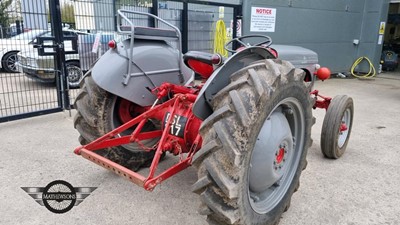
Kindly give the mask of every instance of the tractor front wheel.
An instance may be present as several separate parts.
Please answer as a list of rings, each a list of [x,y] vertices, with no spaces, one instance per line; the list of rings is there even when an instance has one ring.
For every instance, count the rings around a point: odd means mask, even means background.
[[[311,100],[304,81],[305,72],[295,68],[290,63],[276,59],[257,62],[237,72],[232,75],[230,84],[217,93],[212,101],[214,113],[203,122],[200,131],[203,138],[203,146],[195,156],[193,164],[198,167],[198,180],[193,186],[193,191],[200,195],[202,203],[200,213],[207,215],[207,219],[210,224],[277,224],[284,212],[288,209],[292,195],[298,189],[301,172],[306,165],[307,148],[311,145],[311,127],[314,121],[311,112]]]
[[[75,101],[74,107],[78,110],[74,120],[74,126],[80,134],[79,140],[83,146],[125,123],[142,113],[146,109],[129,101],[112,94],[100,88],[93,80],[91,76],[85,76],[84,84]],[[103,155],[113,161],[125,167],[135,171],[144,166],[148,166],[153,158],[155,151],[144,151],[144,148],[151,148],[157,143],[158,139],[151,139],[140,144],[131,144],[110,148],[102,152]],[[142,130],[151,130],[156,127],[152,122],[148,122]],[[122,134],[129,135],[133,130],[131,129]]]
[[[354,111],[353,99],[346,95],[340,95],[334,97],[331,102],[324,118],[321,135],[321,150],[325,157],[333,159],[338,159],[343,155],[345,151],[350,137],[352,126]]]

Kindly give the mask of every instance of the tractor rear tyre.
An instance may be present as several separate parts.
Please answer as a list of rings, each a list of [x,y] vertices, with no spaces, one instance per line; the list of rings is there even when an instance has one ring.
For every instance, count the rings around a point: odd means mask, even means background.
[[[91,76],[85,76],[84,84],[75,101],[74,106],[77,111],[74,121],[74,126],[80,134],[79,140],[82,145],[87,144],[92,141],[114,129],[138,115],[141,108],[133,103],[112,94],[100,88],[93,80]],[[99,151],[102,155],[115,162],[125,167],[135,171],[150,164],[153,158],[155,151],[144,151],[137,143],[110,148],[105,151]],[[152,147],[158,140],[150,140],[142,143],[146,146]],[[150,122],[142,129],[154,129],[154,125]],[[132,133],[128,129],[126,134]]]
[[[304,80],[304,70],[296,69],[288,62],[275,59],[267,59],[253,64],[231,75],[230,84],[218,92],[214,97],[211,103],[215,112],[201,124],[200,132],[203,138],[203,147],[196,153],[193,163],[198,169],[198,181],[191,187],[195,193],[199,194],[202,202],[200,209],[201,214],[207,215],[207,221],[211,224],[278,224],[282,214],[289,208],[292,195],[298,188],[301,173],[306,164],[306,157],[307,151],[312,142],[310,137],[313,120],[311,99]]]
[[[328,158],[334,159],[338,159],[343,155],[345,151],[350,137],[352,126],[354,111],[353,99],[346,95],[340,95],[334,97],[331,102],[325,115],[322,127],[321,138],[321,150],[324,156]]]

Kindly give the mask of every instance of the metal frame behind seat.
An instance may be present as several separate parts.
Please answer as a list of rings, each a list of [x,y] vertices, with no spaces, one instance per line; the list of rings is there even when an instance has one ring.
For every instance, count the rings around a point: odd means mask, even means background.
[[[130,62],[128,65],[128,77],[130,77],[132,67],[133,51],[134,41],[135,37],[152,40],[177,40],[178,44],[177,46],[179,53],[178,61],[179,77],[181,84],[184,80],[184,78],[181,70],[182,48],[181,39],[182,41],[181,33],[179,29],[175,26],[168,22],[150,13],[119,9],[117,18],[118,22],[117,31],[122,34],[131,35],[130,42],[131,48],[130,46],[129,58]],[[135,27],[133,20],[129,19],[126,14],[134,14],[146,16],[150,17],[165,24],[173,29],[173,30],[155,28],[147,27]],[[122,19],[126,21],[130,26],[122,26]],[[176,37],[171,37],[171,31],[176,33]],[[135,32],[139,32],[136,36]]]
[[[148,27],[143,27],[135,26],[134,30],[135,38],[136,39],[143,39],[162,40],[178,40],[176,33],[174,30]],[[129,26],[120,26],[120,29],[125,32],[125,31],[130,33],[131,31],[131,27]]]

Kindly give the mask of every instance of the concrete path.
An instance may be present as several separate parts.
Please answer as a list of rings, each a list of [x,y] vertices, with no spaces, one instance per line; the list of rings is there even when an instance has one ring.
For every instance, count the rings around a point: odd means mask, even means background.
[[[190,168],[168,180],[152,192],[147,192],[125,180],[72,153],[73,149],[78,145],[78,135],[67,112],[38,117],[0,124],[0,224],[136,224],[170,225],[168,224],[197,225],[206,224],[205,218],[197,213],[198,197],[189,190],[196,179],[195,169]],[[323,82],[317,82],[315,87],[325,95],[346,94],[353,97],[355,105],[355,118],[350,143],[344,156],[338,160],[326,160],[319,151],[320,134],[324,113],[323,109],[314,111],[317,121],[313,129],[312,137],[315,141],[308,153],[308,166],[301,176],[301,188],[293,195],[291,207],[283,216],[280,225],[309,224],[319,224],[330,225],[343,224],[348,225],[385,224],[400,225],[400,75],[396,74],[384,74],[370,81],[363,81],[355,79],[333,79]],[[83,203],[64,214],[54,214],[38,204],[19,187],[44,187],[50,182],[57,179],[65,180],[77,187],[98,187]],[[161,168],[166,168],[177,160],[169,155],[167,160],[161,164]]]

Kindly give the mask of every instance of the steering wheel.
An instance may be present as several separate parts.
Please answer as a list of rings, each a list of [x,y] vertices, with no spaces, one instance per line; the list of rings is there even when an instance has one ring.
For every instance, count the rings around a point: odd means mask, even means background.
[[[264,35],[255,34],[251,35],[247,35],[235,38],[226,43],[224,47],[227,51],[232,53],[236,53],[236,50],[229,48],[229,45],[235,42],[236,42],[245,47],[266,45],[264,46],[267,47],[271,45],[272,44],[272,40],[271,37]],[[246,44],[243,40],[249,38],[261,38],[265,39],[265,40],[253,45],[248,43]]]

